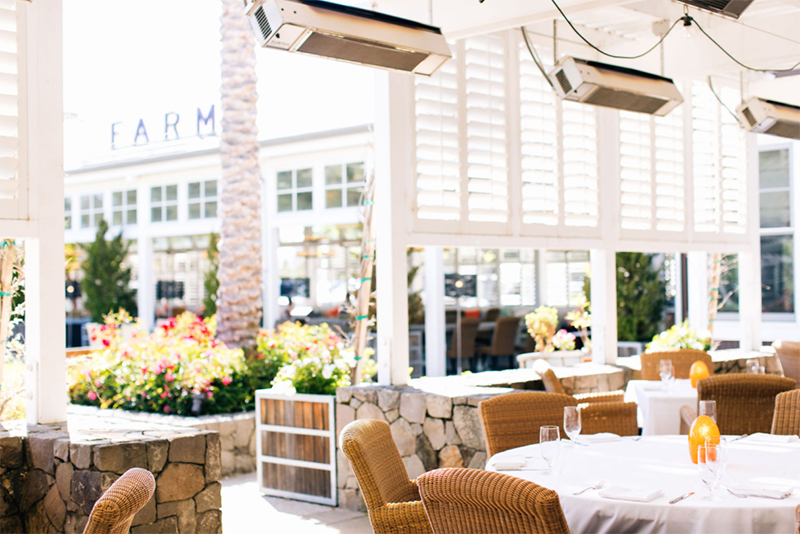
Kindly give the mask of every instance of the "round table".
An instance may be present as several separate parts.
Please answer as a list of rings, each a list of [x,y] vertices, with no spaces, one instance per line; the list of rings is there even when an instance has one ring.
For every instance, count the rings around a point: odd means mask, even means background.
[[[722,500],[718,502],[702,499],[709,494],[700,479],[697,466],[690,461],[687,436],[648,436],[639,438],[623,438],[618,441],[577,445],[562,442],[561,453],[555,465],[553,475],[537,469],[499,471],[506,474],[529,480],[558,492],[567,521],[572,532],[610,533],[627,532],[654,533],[793,533],[795,528],[795,509],[800,503],[800,489],[784,500],[753,497],[738,498],[723,490],[718,490]],[[800,443],[785,444],[765,443],[746,438],[730,442],[728,467],[722,484],[758,483],[800,487]],[[576,497],[573,492],[595,484],[603,479],[609,485],[663,490],[665,495],[647,503],[602,498],[595,489]],[[526,468],[535,468],[544,465],[536,444],[495,454],[487,463],[486,469],[496,471],[494,463],[528,457]],[[694,495],[675,504],[667,502],[692,490]]]
[[[691,379],[680,379],[674,381],[666,391],[661,381],[632,380],[628,382],[624,398],[625,402],[633,402],[637,404],[638,410],[638,423],[643,435],[661,435],[678,434],[680,430],[680,408],[685,405],[697,410],[697,390],[691,386]]]

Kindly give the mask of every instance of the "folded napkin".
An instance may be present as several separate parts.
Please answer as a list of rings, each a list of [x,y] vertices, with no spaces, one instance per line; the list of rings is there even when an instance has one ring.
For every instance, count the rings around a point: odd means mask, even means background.
[[[800,443],[800,438],[796,435],[777,435],[762,433],[756,433],[741,439],[742,442],[769,443],[781,444],[796,443]]]
[[[759,497],[777,499],[784,499],[790,496],[795,488],[788,486],[782,486],[764,485],[750,482],[752,483],[729,485],[728,490],[733,494],[739,497]]]
[[[639,487],[639,488],[611,485],[606,486],[599,490],[598,494],[602,497],[610,499],[634,501],[637,502],[650,502],[664,495],[664,492],[660,489]]]
[[[659,381],[648,381],[638,386],[645,391],[659,391],[664,389],[663,383]]]
[[[509,456],[502,459],[497,460],[492,462],[492,464],[496,470],[500,471],[513,470],[517,470],[521,469],[525,467],[527,462],[526,458],[523,456]]]
[[[612,433],[604,432],[602,433],[583,435],[580,436],[580,441],[588,443],[599,443],[621,441],[622,439],[619,435]]]

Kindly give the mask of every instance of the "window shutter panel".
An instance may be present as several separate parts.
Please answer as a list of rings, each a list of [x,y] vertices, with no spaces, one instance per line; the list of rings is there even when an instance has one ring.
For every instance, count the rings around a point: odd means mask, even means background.
[[[652,186],[653,182],[652,169],[652,157],[651,142],[652,138],[651,117],[640,113],[620,112],[619,128],[620,132],[620,221],[623,229],[642,230],[651,230],[653,225],[652,200]]]
[[[1,0],[0,5],[0,219],[27,219],[27,178],[20,171],[20,145],[19,141],[20,129],[20,93],[18,76],[20,56],[18,46],[17,17],[17,3],[13,0]]]
[[[683,154],[684,147],[683,130],[683,106],[679,106],[665,117],[657,117],[653,120],[655,124],[654,151],[656,192],[655,205],[656,231],[682,232],[685,230],[685,200]]]
[[[597,113],[592,106],[569,101],[562,101],[562,154],[564,205],[564,225],[575,227],[598,227],[598,160],[597,137]]]

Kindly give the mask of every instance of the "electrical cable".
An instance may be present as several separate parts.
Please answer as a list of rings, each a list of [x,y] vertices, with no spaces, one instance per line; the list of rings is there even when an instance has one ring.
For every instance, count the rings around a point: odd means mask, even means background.
[[[646,51],[640,54],[632,56],[626,56],[611,54],[604,51],[597,47],[581,34],[569,19],[555,0],[551,0],[553,4],[571,28],[585,43],[596,51],[605,56],[616,59],[638,59],[650,53],[658,47],[667,37],[678,23],[684,19],[680,18],[674,22],[663,36],[650,48]]]
[[[723,101],[718,94],[714,88],[712,81],[711,76],[708,76],[707,80],[710,91],[719,103],[736,121],[741,127],[744,127],[741,122],[739,118]]]
[[[532,58],[535,64],[545,79],[551,87],[551,88],[555,90],[555,87],[552,81],[547,74],[532,45],[529,40],[527,33],[523,25],[520,29],[522,33],[525,43]]]

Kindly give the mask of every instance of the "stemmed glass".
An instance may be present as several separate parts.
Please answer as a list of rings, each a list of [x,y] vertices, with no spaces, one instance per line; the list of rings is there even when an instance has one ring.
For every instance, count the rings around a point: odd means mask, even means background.
[[[674,377],[674,370],[672,360],[666,359],[661,359],[659,365],[659,372],[665,391],[668,391],[671,383]]]
[[[553,464],[560,454],[560,437],[559,428],[556,426],[541,426],[540,430],[539,445],[541,454],[548,465],[547,475],[553,474],[552,467]]]
[[[702,416],[704,415],[710,417],[716,424],[717,420],[716,407],[716,402],[713,400],[706,400],[702,401],[699,401],[699,411],[698,416]]]
[[[575,443],[577,438],[581,431],[581,421],[580,412],[576,406],[564,406],[564,418],[563,425],[565,432],[573,443]]]
[[[709,490],[710,495],[705,499],[718,501],[722,499],[714,492],[718,486],[727,465],[727,447],[723,441],[718,441],[718,438],[707,438],[705,444],[698,447],[698,467],[701,479]]]

